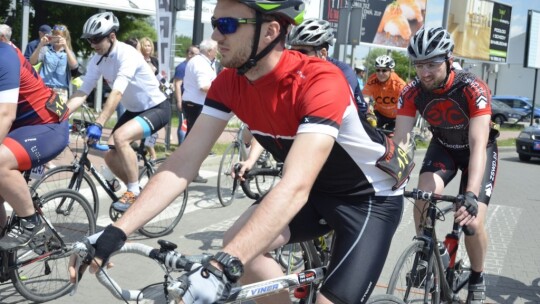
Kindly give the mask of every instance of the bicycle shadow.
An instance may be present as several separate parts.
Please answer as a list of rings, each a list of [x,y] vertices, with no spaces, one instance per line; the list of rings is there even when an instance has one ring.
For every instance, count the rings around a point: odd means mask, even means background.
[[[486,278],[487,280],[487,297],[495,303],[540,303],[540,277],[533,280],[529,286],[520,281],[503,276],[488,274]],[[496,282],[495,286],[491,287],[490,288],[489,281]]]
[[[36,302],[31,302],[20,295],[15,289],[11,283],[11,281],[10,281],[3,283],[0,287],[0,303],[5,304],[15,304],[22,303],[27,304],[38,303]]]
[[[200,241],[202,244],[197,248],[204,252],[209,251],[217,251],[222,249],[222,240],[224,235],[224,231],[215,230],[213,231],[209,231],[197,232],[189,234],[184,235],[185,239],[196,241]]]

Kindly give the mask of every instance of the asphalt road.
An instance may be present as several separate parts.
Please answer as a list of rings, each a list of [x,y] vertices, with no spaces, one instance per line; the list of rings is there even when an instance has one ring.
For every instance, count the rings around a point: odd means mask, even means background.
[[[487,227],[491,239],[486,264],[488,291],[488,303],[540,303],[540,234],[536,224],[540,215],[539,178],[540,160],[534,160],[529,163],[520,162],[513,148],[503,148],[500,152],[499,168],[494,193],[488,210]],[[213,253],[220,249],[223,233],[251,203],[247,198],[238,199],[229,207],[220,207],[216,192],[216,175],[219,158],[210,155],[201,170],[201,174],[209,179],[208,184],[192,184],[189,188],[189,203],[184,216],[174,232],[164,238],[177,244],[179,251],[190,254],[204,252]],[[162,280],[163,274],[158,266],[154,262],[130,255],[112,259],[116,266],[109,272],[123,286],[137,289]],[[400,253],[410,242],[413,236],[412,215],[412,204],[406,202],[403,218],[394,238],[390,253],[374,294],[384,293],[393,267]],[[76,294],[56,300],[53,303],[120,303],[105,288],[98,284],[93,276],[87,274],[83,279]],[[20,297],[9,283],[0,284],[0,303],[29,303]],[[107,213],[108,205],[104,197],[98,224],[101,228],[110,223]],[[421,150],[416,157],[417,166],[407,189],[412,189],[417,183],[417,173],[423,156]],[[148,239],[140,235],[132,235],[129,240],[157,246],[156,239]],[[442,231],[438,235],[444,235],[450,228],[450,220],[437,227]],[[453,181],[449,187],[447,193],[457,194],[457,181]]]

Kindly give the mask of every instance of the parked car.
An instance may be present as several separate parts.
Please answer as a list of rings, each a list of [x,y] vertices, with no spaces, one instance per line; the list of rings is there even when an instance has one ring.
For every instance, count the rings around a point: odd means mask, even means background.
[[[540,157],[540,124],[536,124],[531,126],[527,127],[521,131],[516,141],[516,150],[518,154],[521,161],[529,161],[533,157]]]
[[[492,103],[491,105],[492,109],[492,113],[491,120],[495,123],[501,125],[505,123],[516,123],[522,116],[521,112],[517,111],[506,104],[496,99],[492,99]]]
[[[532,107],[532,100],[528,97],[508,95],[496,95],[492,96],[492,100],[498,100],[506,104],[512,108],[518,111],[523,115],[530,115],[523,120],[524,121],[530,121],[530,116],[531,111]],[[540,109],[538,104],[535,104],[534,114],[534,118],[540,118]]]

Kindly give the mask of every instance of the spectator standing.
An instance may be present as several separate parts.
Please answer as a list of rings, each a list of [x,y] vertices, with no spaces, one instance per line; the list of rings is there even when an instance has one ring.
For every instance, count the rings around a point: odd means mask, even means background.
[[[433,137],[425,154],[418,182],[418,188],[424,191],[442,194],[445,188],[461,169],[461,175],[459,192],[464,195],[465,204],[454,213],[454,221],[468,226],[475,231],[474,235],[465,235],[465,243],[471,266],[471,273],[468,284],[468,294],[466,303],[476,304],[484,303],[486,296],[486,286],[483,275],[485,257],[487,251],[488,237],[485,227],[485,217],[494,186],[497,172],[498,152],[496,138],[499,132],[491,127],[491,95],[488,85],[473,74],[452,68],[454,42],[448,32],[439,26],[438,28],[422,28],[411,38],[408,48],[409,56],[417,72],[417,78],[406,86],[401,93],[394,139],[400,146],[406,147],[409,135],[414,125],[417,111],[431,126]],[[425,201],[416,201],[414,211],[416,234],[420,234]]]
[[[39,27],[38,34],[38,38],[31,41],[27,44],[24,54],[24,57],[28,60],[30,60],[30,58],[33,53],[37,47],[43,37],[47,35],[51,35],[52,30],[50,26],[46,24],[44,24]]]
[[[27,183],[20,171],[43,165],[58,155],[68,144],[69,132],[65,100],[61,100],[56,93],[46,86],[19,49],[10,42],[11,36],[11,28],[4,24],[0,24],[0,158],[0,228],[5,228],[7,218],[4,203],[8,202],[17,214],[18,221],[10,230],[5,232],[0,240],[0,250],[5,251],[27,245],[36,235],[44,233],[43,224],[35,211]],[[51,107],[46,105],[51,101]]]
[[[67,101],[71,77],[71,70],[77,69],[79,64],[73,51],[72,50],[70,33],[67,27],[62,24],[56,24],[52,30],[51,35],[46,35],[42,37],[37,47],[32,54],[30,58],[30,64],[35,65],[42,62],[39,73],[46,85],[54,90],[63,100]]]
[[[199,49],[196,45],[192,45],[187,49],[186,54],[186,59],[182,62],[175,68],[174,81],[174,87],[177,109],[178,111],[179,123],[177,131],[178,141],[179,146],[183,141],[185,137],[185,133],[182,129],[183,122],[184,118],[182,111],[182,96],[184,88],[183,85],[183,80],[185,76],[185,72],[188,61],[194,56],[199,54]]]
[[[149,38],[148,37],[144,37],[139,40],[140,44],[140,50],[144,58],[147,63],[151,68],[156,76],[159,72],[159,62],[158,58],[154,56],[154,45],[153,41]]]
[[[184,87],[184,91],[182,95],[182,106],[183,112],[187,121],[187,128],[186,137],[187,137],[195,122],[201,113],[207,93],[210,88],[212,82],[216,77],[216,72],[214,68],[214,61],[217,54],[217,42],[210,39],[202,41],[200,45],[200,54],[193,57],[188,61],[183,82]],[[198,174],[192,182],[206,183],[208,181]]]
[[[358,85],[359,85],[361,90],[365,89],[364,88],[365,67],[364,65],[363,65],[359,65],[361,66],[355,67],[355,71],[357,76],[358,81]]]
[[[364,114],[367,110],[367,105],[365,102],[355,74],[351,67],[345,63],[328,56],[328,49],[334,42],[334,36],[332,27],[328,21],[320,19],[306,19],[299,25],[293,28],[288,35],[287,42],[291,47],[291,49],[302,53],[309,56],[314,56],[330,62],[335,65],[340,69],[347,80],[354,94],[355,101],[360,112]]]
[[[376,126],[380,128],[384,128],[389,130],[393,130],[395,126],[395,121],[397,113],[397,102],[402,89],[407,84],[394,72],[395,62],[389,55],[383,55],[376,58],[375,62],[376,72],[370,76],[363,90],[364,96],[373,98],[373,113],[376,117],[377,122]]]

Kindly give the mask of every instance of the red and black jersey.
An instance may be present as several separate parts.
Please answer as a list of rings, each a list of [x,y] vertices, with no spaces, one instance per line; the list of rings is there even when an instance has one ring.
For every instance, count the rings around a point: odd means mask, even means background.
[[[375,161],[386,151],[381,139],[373,137],[373,129],[365,127],[359,118],[351,90],[342,72],[333,64],[317,58],[307,57],[297,52],[284,51],[278,64],[272,72],[251,83],[246,77],[238,75],[235,69],[226,69],[214,80],[208,93],[202,113],[226,120],[235,115],[247,124],[259,143],[278,160],[284,161],[297,134],[313,132],[327,134],[335,138],[336,142],[326,163],[321,171],[314,187],[318,190],[340,195],[369,194],[375,193],[387,196],[391,191],[392,181],[388,175],[375,167]]]
[[[462,71],[451,71],[447,83],[443,88],[432,91],[427,91],[423,89],[418,79],[416,79],[405,87],[402,92],[398,104],[398,115],[414,117],[417,110],[424,119],[430,124],[434,138],[444,146],[451,149],[464,149],[468,148],[468,136],[470,119],[477,116],[486,115],[491,115],[491,95],[490,90],[486,83],[479,79],[474,74]]]
[[[53,94],[52,90],[45,86],[43,81],[38,74],[16,46],[10,43],[0,43],[0,53],[1,57],[0,72],[0,96],[2,96],[1,103],[17,103],[17,111],[15,120],[12,125],[11,130],[24,126],[59,122],[59,117],[46,108],[46,102]]]

